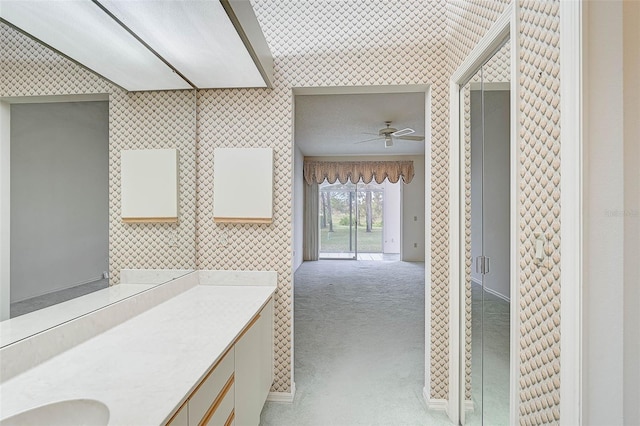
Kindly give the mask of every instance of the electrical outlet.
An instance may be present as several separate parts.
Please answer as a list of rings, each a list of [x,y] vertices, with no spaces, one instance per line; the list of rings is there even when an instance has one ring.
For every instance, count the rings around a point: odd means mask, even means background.
[[[177,247],[178,243],[178,239],[177,230],[171,230],[167,236],[167,244],[168,246],[173,248]]]
[[[218,240],[218,244],[221,246],[227,246],[228,242],[227,232],[226,231],[222,231],[219,233]]]

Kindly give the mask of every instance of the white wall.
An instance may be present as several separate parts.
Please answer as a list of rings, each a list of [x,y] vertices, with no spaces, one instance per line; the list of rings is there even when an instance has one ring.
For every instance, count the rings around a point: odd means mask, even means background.
[[[10,182],[10,105],[4,102],[0,102],[0,211],[0,321],[9,318],[10,314],[10,218],[10,206],[9,202]]]
[[[348,156],[306,157],[307,158],[320,161],[397,161],[410,160],[414,162],[415,175],[411,183],[407,185],[403,184],[402,193],[402,260],[406,261],[425,262],[425,157],[421,155],[415,155],[409,156],[403,155],[401,156]],[[430,206],[430,199],[426,204]]]
[[[585,50],[584,156],[584,190],[583,313],[582,422],[587,425],[623,425],[623,407],[624,359],[623,355],[624,309],[624,171],[623,112],[623,83],[621,72],[623,66],[622,43],[622,2],[593,1],[584,3],[586,15]],[[636,422],[638,418],[631,418],[628,423]],[[637,330],[638,324],[630,324]]]
[[[625,2],[623,8],[624,78],[624,172],[625,201],[624,234],[624,386],[624,419],[626,424],[640,421],[640,332],[638,327],[640,323],[640,254],[640,87],[640,16],[640,1]]]
[[[18,301],[99,279],[104,271],[108,271],[108,185],[109,119],[107,102],[70,102],[66,103],[14,104],[11,108],[11,302]]]
[[[401,223],[402,183],[393,184],[386,180],[383,183],[384,190],[383,209],[383,253],[395,254],[401,252]]]
[[[304,186],[303,167],[304,157],[299,148],[294,146],[293,183],[293,272],[299,267],[303,261],[303,243],[304,209]]]
[[[425,262],[425,169],[425,156],[411,156],[402,159],[412,160],[414,164],[415,175],[411,183],[402,187],[402,214],[403,218],[402,239],[402,261],[408,261]],[[430,200],[427,200],[427,206],[430,206]]]
[[[471,253],[473,259],[482,254],[482,245],[484,245],[484,254],[490,258],[490,272],[484,276],[483,285],[489,292],[496,293],[506,299],[510,299],[510,235],[510,151],[509,147],[510,131],[510,91],[494,90],[484,91],[484,115],[482,113],[483,105],[480,91],[472,90],[471,95],[471,187],[471,208],[472,212],[471,235],[472,242]],[[479,282],[482,278],[472,266],[472,277]],[[484,130],[484,148],[482,144],[482,136]],[[484,168],[479,167],[484,161]],[[482,116],[484,120],[484,128],[482,125]]]

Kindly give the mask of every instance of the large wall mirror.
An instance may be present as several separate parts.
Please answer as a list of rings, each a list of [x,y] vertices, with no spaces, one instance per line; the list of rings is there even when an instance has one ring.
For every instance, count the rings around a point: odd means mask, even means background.
[[[194,40],[188,36],[190,19],[175,19],[177,13],[184,18],[198,18],[198,8],[168,8],[151,1],[143,11],[146,18],[157,17],[172,18],[175,25],[157,27],[175,34],[171,46],[154,36],[154,26],[163,20],[143,19],[145,25],[127,25],[138,22],[127,8],[106,9],[89,1],[86,8],[76,11],[88,19],[69,20],[65,9],[51,3],[42,8],[14,0],[1,9],[0,22],[0,186],[0,321],[0,345],[12,343],[15,330],[27,328],[34,333],[92,310],[196,267],[196,115],[197,88],[203,89],[271,86],[274,60],[249,2],[223,6],[218,2],[208,2],[207,15],[224,24],[228,41],[216,49],[204,38],[200,39],[211,55],[198,54],[185,63],[183,46],[193,47]],[[157,192],[130,195],[140,182],[151,182],[149,170],[160,170],[161,178],[168,163],[159,168],[146,167],[152,160],[137,164],[140,171],[125,167],[126,178],[122,180],[123,152],[172,150],[177,163],[172,171],[170,198],[162,185],[151,185]],[[122,274],[122,270],[164,270],[143,275]],[[220,28],[208,35],[217,38]]]
[[[0,63],[6,72],[0,82],[0,348],[153,287],[190,271],[195,265],[195,210],[193,197],[185,196],[180,207],[179,223],[122,223],[120,200],[120,152],[124,149],[177,148],[181,158],[179,185],[190,194],[195,184],[196,97],[192,91],[127,92],[57,53],[0,20],[0,37],[5,48],[0,53]],[[122,269],[171,269],[169,274],[130,275],[122,280]]]
[[[49,328],[146,290],[188,272],[188,270],[175,270],[171,274],[121,275],[115,286],[109,274],[110,224],[109,94],[1,98],[2,116],[2,194],[2,316],[0,324],[0,347],[10,344]]]

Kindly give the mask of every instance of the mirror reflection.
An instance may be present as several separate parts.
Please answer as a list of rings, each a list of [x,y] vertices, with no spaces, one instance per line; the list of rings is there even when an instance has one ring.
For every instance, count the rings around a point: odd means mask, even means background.
[[[14,318],[109,286],[108,263],[109,229],[109,110],[108,101],[21,103],[10,105],[10,254],[10,318]]]
[[[464,361],[461,373],[461,423],[465,425],[509,425],[510,341],[510,273],[509,266],[510,244],[510,73],[509,46],[507,42],[484,64],[460,91],[462,135],[465,155],[464,186],[464,206],[465,262],[461,330]]]
[[[179,109],[180,129],[173,134],[173,127],[139,122],[138,115],[130,115],[124,124],[117,118],[129,104],[148,106],[149,100],[164,99],[161,92],[127,93],[76,64],[59,65],[66,60],[48,49],[46,55],[34,55],[43,46],[0,21],[3,38],[14,41],[13,50],[4,51],[2,61],[8,61],[8,54],[46,64],[59,72],[60,86],[50,87],[34,78],[0,88],[0,147],[2,151],[1,184],[2,210],[0,214],[1,253],[0,306],[0,347],[7,345],[148,289],[184,274],[195,265],[195,256],[181,250],[184,246],[192,246],[192,235],[177,223],[122,223],[120,211],[120,150],[127,149],[177,147],[185,163],[192,163],[195,149],[196,96],[191,92],[170,92],[178,101],[170,99],[165,102]],[[121,268],[150,268],[174,267],[174,276],[162,276],[122,279]],[[179,260],[158,261],[159,256],[145,255],[141,247],[181,253]],[[188,222],[190,211],[181,204],[182,221]],[[94,86],[88,88],[84,79],[95,81]],[[122,234],[126,236],[127,246],[121,247]],[[156,104],[147,108],[155,111]]]

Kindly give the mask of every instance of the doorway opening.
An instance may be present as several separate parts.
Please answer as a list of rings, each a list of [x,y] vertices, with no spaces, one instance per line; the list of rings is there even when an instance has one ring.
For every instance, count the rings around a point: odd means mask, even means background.
[[[429,156],[424,154],[430,150],[429,119],[429,88],[426,84],[413,86],[297,88],[293,92],[293,149],[294,157],[293,190],[293,271],[304,262],[330,258],[371,259],[424,262],[429,249],[425,235],[429,235],[430,215],[430,190],[424,182],[429,182],[430,171]],[[343,186],[329,186],[316,178],[323,191],[306,192],[309,186],[305,181],[304,164],[308,162],[412,162],[414,169],[413,180],[408,184],[387,184],[384,177],[375,180],[384,186],[384,195],[378,192],[382,187],[349,181],[356,189],[346,188],[347,179],[339,179]],[[371,197],[370,227],[367,227],[366,206],[367,192]],[[383,209],[378,218],[374,209]],[[372,182],[370,175],[362,180]],[[332,208],[330,223],[328,208]],[[327,182],[337,182],[334,177]],[[349,192],[352,204],[349,208]],[[333,202],[327,202],[330,194]]]
[[[319,185],[319,259],[341,259],[387,261],[400,261],[401,239],[401,197],[402,183],[393,184],[386,179],[381,185],[373,181],[367,184],[362,182],[342,184],[338,182],[331,184],[326,181]]]
[[[425,334],[430,302],[430,270],[425,263],[430,241],[430,191],[430,94],[428,85],[408,86],[297,88],[293,90],[293,265],[293,328],[294,388],[308,397],[294,402],[293,414],[300,413],[321,423],[361,421],[367,419],[391,423],[402,417],[408,422],[417,422],[424,417],[423,389],[428,368],[425,362],[429,339]],[[348,179],[342,174],[344,163],[392,162],[412,164],[412,172],[395,184],[389,183],[390,174],[377,178],[350,175]],[[305,163],[337,163],[338,174],[320,173],[311,178]],[[278,418],[281,406],[268,404],[263,412],[263,419]],[[362,259],[366,255],[395,256],[395,261],[374,261]],[[393,411],[374,401],[394,399]],[[363,260],[356,262],[337,261],[338,255]],[[309,259],[308,246],[320,251],[315,259]],[[305,226],[310,223],[317,232],[311,234]],[[330,373],[317,375],[317,370]]]

